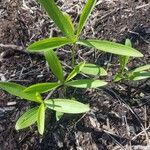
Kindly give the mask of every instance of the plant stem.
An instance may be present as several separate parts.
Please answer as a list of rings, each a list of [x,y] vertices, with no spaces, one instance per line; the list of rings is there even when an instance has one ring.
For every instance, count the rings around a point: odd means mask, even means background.
[[[62,98],[66,98],[67,92],[67,88],[64,84],[63,89],[63,95],[64,97]]]
[[[74,42],[72,49],[72,66],[74,69],[75,61],[75,56],[76,44]]]

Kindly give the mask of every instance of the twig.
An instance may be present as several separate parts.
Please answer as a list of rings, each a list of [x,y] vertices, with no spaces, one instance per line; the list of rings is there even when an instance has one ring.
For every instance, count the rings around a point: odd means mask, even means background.
[[[146,7],[150,6],[150,3],[142,5],[136,7],[135,9],[138,10],[143,8]]]
[[[117,145],[123,150],[126,150],[121,143],[120,143],[113,137],[114,135],[117,136],[118,136],[118,135],[110,133],[109,131],[105,130],[104,131],[111,139],[112,137],[112,141],[113,139]]]
[[[145,135],[144,131],[141,131],[141,132],[135,135],[131,140],[134,141],[136,138],[144,133]],[[150,124],[145,130],[147,130],[145,131],[149,130],[150,126]]]
[[[118,9],[114,9],[113,11],[107,13],[100,18],[100,20],[102,20],[110,16],[110,15],[114,15],[113,14],[118,12],[121,8],[116,8]]]
[[[150,42],[143,38],[139,33],[132,31],[129,30],[128,32],[132,34],[136,35],[143,40],[146,44],[150,44]]]
[[[0,47],[7,48],[9,48],[20,51],[24,49],[23,48],[22,46],[19,46],[11,44],[5,44],[7,45],[0,43]]]
[[[134,150],[149,150],[150,149],[150,145],[145,146],[139,145],[135,145],[137,146],[133,146]]]
[[[113,93],[115,97],[119,100],[121,101],[119,102],[123,102],[125,105],[136,118],[140,124],[142,129],[145,134],[146,140],[148,145],[149,143],[149,137],[147,132],[139,117],[138,116],[130,106],[118,95],[111,89],[109,88],[106,89]]]
[[[55,90],[53,90],[50,92],[49,93],[46,97],[45,100],[48,100],[51,96]]]

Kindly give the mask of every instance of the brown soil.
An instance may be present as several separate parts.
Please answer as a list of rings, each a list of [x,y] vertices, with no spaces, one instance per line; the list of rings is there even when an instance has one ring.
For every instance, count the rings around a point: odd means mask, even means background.
[[[67,93],[67,97],[74,97],[84,103],[90,103],[91,111],[83,115],[64,115],[58,123],[54,117],[54,112],[47,112],[46,117],[46,130],[43,137],[39,136],[36,126],[17,132],[14,127],[16,121],[23,112],[28,108],[35,104],[20,100],[0,90],[0,150],[76,150],[116,150],[125,149],[142,150],[145,148],[150,149],[147,145],[149,141],[145,136],[149,137],[150,133],[149,127],[150,125],[150,80],[145,80],[138,82],[124,82],[115,84],[110,82],[109,86],[99,90],[78,90],[68,89]],[[30,54],[25,51],[26,46],[34,41],[51,36],[59,36],[61,33],[43,12],[38,4],[35,0],[24,0],[25,2],[18,0],[0,0],[0,76],[1,80],[11,81],[19,83],[23,85],[30,85],[34,83],[50,81],[54,81],[55,78],[49,70],[43,57],[38,54]],[[107,0],[101,1],[99,0],[97,5],[92,14],[83,32],[82,38],[100,38],[123,43],[126,37],[131,39],[134,47],[141,51],[144,55],[144,58],[135,58],[127,65],[131,68],[150,63],[150,6],[148,0],[131,0],[119,1],[113,0],[111,1]],[[90,62],[99,64],[105,68],[111,64],[109,71],[109,75],[106,80],[110,81],[117,70],[117,57],[112,55],[98,52],[86,48],[80,47],[77,53],[76,58],[77,62],[84,59]],[[66,0],[64,3],[60,0],[57,2],[63,10],[71,14],[72,18],[77,21],[79,18],[77,17],[84,3],[84,0]],[[70,65],[71,56],[70,47],[67,46],[58,50],[58,54],[64,65],[64,69],[69,70],[66,65]],[[61,91],[52,93],[52,97],[58,97]],[[146,132],[142,131],[144,126]]]

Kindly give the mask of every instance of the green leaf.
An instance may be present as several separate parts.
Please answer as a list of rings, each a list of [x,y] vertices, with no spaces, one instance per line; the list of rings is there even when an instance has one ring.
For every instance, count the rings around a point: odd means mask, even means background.
[[[53,110],[64,113],[71,113],[75,114],[82,113],[86,112],[90,110],[89,106],[84,104],[77,101],[66,99],[49,99],[51,100],[46,100],[45,103],[47,107]]]
[[[82,14],[81,14],[78,26],[77,33],[77,35],[78,37],[81,32],[89,17],[97,1],[98,0],[87,0],[86,4],[83,9],[82,12]]]
[[[127,56],[138,57],[143,57],[143,54],[142,54],[138,51],[128,46],[117,43],[107,41],[103,40],[95,40],[89,39],[91,40],[81,40],[76,43],[79,44],[89,47],[92,47],[97,49],[103,51],[119,55]]]
[[[129,80],[140,80],[150,78],[150,71],[147,70],[150,70],[150,64],[148,64],[143,66],[142,66],[132,70],[128,71],[127,74]]]
[[[38,110],[38,118],[37,122],[38,130],[41,135],[43,135],[45,126],[45,107],[44,103],[41,103],[41,104]]]
[[[107,71],[106,73],[105,69],[103,69],[103,68],[98,66],[98,65],[87,63],[86,63],[82,69],[81,72],[83,72],[85,74],[96,76],[106,76],[107,75]]]
[[[70,15],[65,12],[63,14],[67,20],[70,25],[70,27],[73,29],[71,29],[73,32],[73,34],[75,30],[74,27],[72,20]]]
[[[23,99],[27,99],[28,100],[37,102],[41,102],[41,100],[39,100],[39,99],[36,94],[37,93],[25,93],[24,91],[26,87],[15,83],[9,82],[0,82],[0,89],[4,89],[2,90],[6,91],[11,94],[19,97]]]
[[[118,73],[118,74],[114,76],[113,81],[116,82],[121,81],[123,78],[122,74]]]
[[[123,72],[124,71],[129,60],[129,57],[127,56],[121,56],[119,57],[120,67],[120,72]]]
[[[130,39],[126,39],[125,44],[127,46],[132,47],[132,44]]]
[[[143,71],[139,72],[136,72],[128,78],[131,80],[135,80],[133,81],[141,80],[145,79],[150,78],[150,71]]]
[[[78,88],[95,88],[103,86],[107,84],[107,82],[101,80],[87,79],[81,79],[79,80],[75,80],[65,83],[65,85]]]
[[[24,90],[24,92],[31,93],[36,92],[40,93],[44,93],[56,88],[60,86],[62,84],[58,83],[54,82],[56,83],[40,83],[32,85],[28,87]]]
[[[75,67],[73,70],[68,76],[66,80],[67,81],[71,80],[73,78],[79,73],[80,73],[80,72],[84,66],[85,64],[85,62],[82,62],[80,63],[76,66]]]
[[[63,33],[65,35],[68,37],[73,37],[74,35],[74,30],[73,32],[72,27],[70,23],[66,17],[65,17],[56,4],[54,0],[38,0],[42,5],[46,11],[49,16],[54,22]]]
[[[127,64],[129,60],[129,57],[127,56],[121,56],[119,57],[120,63],[120,71],[123,72],[124,71]],[[132,47],[132,44],[130,40],[128,39],[126,39],[125,44],[127,46]]]
[[[53,50],[48,50],[50,51],[46,51],[44,54],[47,61],[51,70],[58,79],[63,83],[64,81],[64,76],[62,67],[59,60],[57,56]]]
[[[149,64],[142,66],[130,71],[131,72],[133,73],[143,71],[150,70],[150,64]]]
[[[30,126],[36,122],[37,121],[38,113],[38,107],[34,107],[34,108],[27,110],[17,121],[15,126],[16,130],[19,130]]]
[[[59,121],[63,115],[64,113],[56,111],[56,120]]]
[[[67,44],[73,43],[72,42],[70,39],[62,37],[54,37],[52,38],[44,39],[36,42],[30,45],[27,49],[28,51],[33,52],[42,52],[52,49],[58,48]]]

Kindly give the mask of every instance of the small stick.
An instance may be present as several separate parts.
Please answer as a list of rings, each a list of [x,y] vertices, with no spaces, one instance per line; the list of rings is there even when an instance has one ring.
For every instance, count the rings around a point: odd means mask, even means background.
[[[135,9],[138,10],[142,8],[150,6],[150,3],[142,5],[136,7]]]
[[[21,46],[19,46],[11,44],[5,44],[7,45],[0,43],[0,47],[7,48],[9,48],[21,51],[22,49],[23,51],[23,47]]]
[[[141,132],[134,136],[131,140],[133,141],[134,140],[139,136],[145,133],[144,132],[143,129]],[[147,130],[145,131],[149,130],[150,126],[148,126],[145,130]]]

